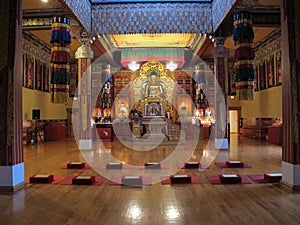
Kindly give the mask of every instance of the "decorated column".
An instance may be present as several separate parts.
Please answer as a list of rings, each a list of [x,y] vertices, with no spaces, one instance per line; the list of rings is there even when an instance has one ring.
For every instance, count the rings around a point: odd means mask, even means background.
[[[70,29],[70,22],[69,18],[61,16],[63,17],[53,17],[52,21],[51,44],[51,101],[54,103],[67,103],[69,95],[69,72],[70,66],[69,68],[70,58],[70,49],[71,37],[69,29]]]
[[[214,73],[216,78],[215,87],[215,145],[216,149],[228,149],[228,121],[228,117],[227,91],[228,87],[227,86],[227,69],[228,71],[227,58],[229,54],[228,49],[224,47],[224,37],[216,37],[215,40],[215,46],[212,52],[214,59]]]
[[[11,0],[9,1],[2,1],[1,4],[0,12],[2,16],[0,30],[1,35],[0,40],[0,51],[1,55],[0,66],[0,106],[1,104],[0,111],[1,116],[0,119],[0,192],[12,192],[23,187],[24,185],[24,164],[22,142],[22,60],[22,8],[19,0]]]
[[[283,0],[281,8],[281,29],[282,35],[281,39],[282,47],[282,65],[283,71],[282,94],[283,106],[282,104],[283,114],[283,133],[282,156],[282,184],[283,184],[293,190],[300,191],[300,90],[300,54],[299,50],[300,42],[300,32],[299,34],[300,26],[299,22],[300,20],[300,12],[299,14],[300,1],[296,0]]]
[[[86,42],[87,37],[83,37],[81,41],[82,45],[78,48],[75,54],[75,58],[78,59],[78,84],[79,84],[77,88],[78,92],[79,115],[79,119],[78,123],[79,127],[78,137],[79,147],[80,150],[92,150],[92,138],[91,113],[92,113],[91,104],[91,60],[93,57],[93,52],[90,46],[87,41]],[[83,34],[87,34],[84,31]]]
[[[233,39],[235,43],[235,57],[236,79],[236,91],[237,99],[242,100],[254,100],[254,77],[255,79],[254,72],[254,47],[253,43],[254,35],[252,25],[252,16],[250,12],[245,11],[241,11],[234,14],[234,24]]]

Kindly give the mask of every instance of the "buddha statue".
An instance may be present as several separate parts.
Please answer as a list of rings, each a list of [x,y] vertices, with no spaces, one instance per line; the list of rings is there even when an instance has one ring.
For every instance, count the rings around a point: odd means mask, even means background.
[[[128,116],[128,110],[124,103],[121,103],[119,110],[118,117],[120,118],[124,118]]]
[[[152,71],[149,76],[149,82],[146,84],[145,89],[144,96],[147,97],[159,97],[164,98],[164,89],[162,84],[159,80],[159,78],[158,74],[154,71]]]

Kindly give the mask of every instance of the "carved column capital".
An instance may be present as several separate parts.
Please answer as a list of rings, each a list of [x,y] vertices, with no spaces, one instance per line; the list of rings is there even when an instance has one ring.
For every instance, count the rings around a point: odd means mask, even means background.
[[[91,59],[94,57],[94,54],[90,46],[88,45],[81,45],[77,50],[75,53],[75,58],[78,59],[86,58]]]

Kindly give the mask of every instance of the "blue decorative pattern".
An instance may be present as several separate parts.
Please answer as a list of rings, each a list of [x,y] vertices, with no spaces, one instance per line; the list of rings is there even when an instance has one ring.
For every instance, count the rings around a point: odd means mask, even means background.
[[[91,31],[91,4],[89,0],[64,0],[64,1],[66,4],[68,6],[78,19],[88,32]]]
[[[178,3],[159,3],[153,4],[149,3],[141,4],[118,4],[92,5],[92,32],[100,34],[119,34],[142,33],[212,33],[212,27],[211,4],[189,3],[180,4]]]
[[[234,5],[237,1],[238,0],[214,0],[212,4],[212,16],[213,26],[213,30],[216,31],[220,24],[221,24],[225,17],[230,11]]]

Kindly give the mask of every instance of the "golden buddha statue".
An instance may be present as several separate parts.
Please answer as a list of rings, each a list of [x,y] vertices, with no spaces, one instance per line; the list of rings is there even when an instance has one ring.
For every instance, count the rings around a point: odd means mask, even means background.
[[[146,84],[145,89],[144,96],[147,97],[159,97],[164,98],[164,90],[163,86],[159,80],[159,78],[158,74],[154,71],[153,70],[149,76],[149,82]]]

